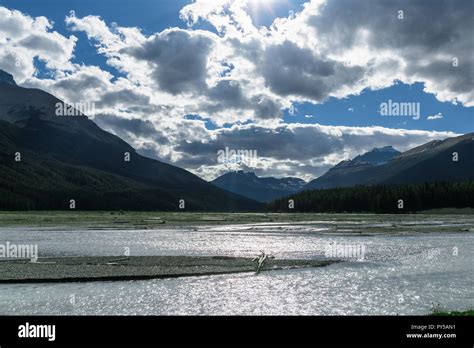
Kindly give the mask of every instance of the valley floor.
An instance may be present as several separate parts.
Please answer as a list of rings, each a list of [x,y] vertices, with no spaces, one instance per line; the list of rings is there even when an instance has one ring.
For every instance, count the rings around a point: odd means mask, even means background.
[[[326,227],[329,232],[352,232],[360,234],[385,233],[426,232],[474,232],[474,210],[469,208],[460,210],[452,209],[445,209],[414,214],[348,214],[286,213],[259,213],[165,212],[105,211],[0,211],[0,226],[46,228],[54,226],[91,229],[114,229],[125,230],[138,229],[142,230],[153,229],[191,227],[201,228],[205,226],[238,225],[246,224],[265,225],[301,225],[305,226],[322,225]]]

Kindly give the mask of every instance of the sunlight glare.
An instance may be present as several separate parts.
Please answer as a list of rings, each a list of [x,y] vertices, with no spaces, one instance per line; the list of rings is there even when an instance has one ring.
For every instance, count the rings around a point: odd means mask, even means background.
[[[258,22],[260,18],[264,16],[268,16],[275,17],[275,6],[287,5],[289,2],[289,0],[247,0],[247,6],[253,18],[256,18]]]

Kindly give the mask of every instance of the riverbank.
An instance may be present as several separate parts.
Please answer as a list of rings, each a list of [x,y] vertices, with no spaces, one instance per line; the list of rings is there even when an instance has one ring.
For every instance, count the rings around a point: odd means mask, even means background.
[[[474,316],[474,310],[470,309],[472,310],[459,311],[445,312],[439,312],[437,311],[432,313],[431,315],[434,316]]]
[[[24,227],[43,228],[58,227],[72,229],[80,228],[89,229],[136,230],[182,228],[198,229],[202,227],[211,226],[254,224],[256,226],[273,225],[309,226],[313,225],[323,227],[330,233],[346,233],[369,234],[375,233],[448,232],[474,232],[474,214],[456,214],[452,211],[447,215],[437,214],[328,214],[306,213],[209,213],[175,212],[89,211],[36,211],[14,212],[0,211],[0,227]]]
[[[178,256],[139,256],[127,257],[74,257],[52,258],[39,258],[35,263],[28,260],[8,260],[0,261],[0,283],[48,283],[71,282],[109,281],[139,280],[161,278],[171,278],[251,272],[255,272],[256,264],[251,258],[218,256],[210,257]],[[261,272],[276,270],[301,268],[324,267],[339,261],[335,260],[300,260],[268,259],[262,268]]]

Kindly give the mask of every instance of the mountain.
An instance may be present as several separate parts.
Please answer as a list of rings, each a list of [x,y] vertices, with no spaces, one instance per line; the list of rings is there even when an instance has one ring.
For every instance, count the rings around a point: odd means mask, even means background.
[[[211,182],[218,187],[244,196],[260,202],[268,202],[278,198],[286,196],[296,192],[302,188],[306,183],[303,179],[289,177],[279,179],[271,177],[257,177],[253,172],[245,173],[244,171],[228,172]]]
[[[370,151],[351,160],[342,161],[320,177],[308,183],[302,190],[318,189],[322,189],[338,187],[345,187],[357,185],[361,179],[359,175],[363,175],[378,166],[385,164],[401,153],[390,146],[381,148],[375,148]]]
[[[375,165],[381,165],[386,163],[401,153],[391,146],[387,146],[382,148],[375,148],[368,152],[362,155],[356,157],[350,162],[355,163],[369,163]]]
[[[0,84],[4,84],[16,86],[16,83],[12,75],[2,70],[0,70]]]
[[[0,70],[0,209],[68,209],[70,199],[75,199],[77,209],[109,209],[178,210],[179,200],[185,200],[185,210],[246,211],[259,209],[261,204],[244,197],[220,189],[183,169],[141,156],[126,142],[114,135],[103,130],[87,117],[77,112],[78,116],[56,116],[56,107],[61,101],[52,95],[41,90],[24,88],[16,85],[11,75]],[[125,161],[126,153],[130,153],[130,161]],[[20,161],[16,161],[18,155],[22,156]]]
[[[375,149],[361,156],[358,156],[351,161],[343,161],[318,178],[307,184],[302,190],[323,189],[361,185],[400,184],[412,184],[441,181],[460,181],[474,179],[474,133],[446,139],[442,141],[436,140],[412,149],[403,153],[399,153],[392,148],[387,147],[380,149]],[[458,161],[453,160],[454,153],[458,153]]]

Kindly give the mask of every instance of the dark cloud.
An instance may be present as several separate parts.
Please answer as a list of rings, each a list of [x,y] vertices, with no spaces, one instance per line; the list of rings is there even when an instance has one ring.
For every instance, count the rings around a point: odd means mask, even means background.
[[[340,63],[335,62],[328,59],[323,59],[315,55],[308,49],[304,49],[289,41],[285,41],[284,43],[270,46],[264,51],[259,68],[265,80],[268,87],[277,94],[284,96],[298,96],[316,101],[320,101],[326,99],[331,94],[344,85],[352,85],[362,78],[364,70],[358,67],[347,67]]]
[[[422,47],[435,53],[441,48],[450,46],[455,47],[459,41],[467,39],[463,35],[473,29],[472,13],[474,9],[473,1],[457,0],[432,0],[428,1],[420,0],[368,0],[362,1],[332,0],[325,3],[322,7],[319,14],[310,18],[308,23],[317,28],[318,38],[328,40],[347,49],[357,41],[360,29],[369,30],[368,42],[371,46],[391,48],[403,47],[406,49]],[[403,19],[399,18],[399,11],[403,11]]]
[[[253,110],[254,114],[257,119],[271,119],[280,118],[282,114],[281,105],[272,98],[264,94],[259,94],[249,97],[245,95],[240,83],[240,82],[232,80],[220,80],[217,85],[209,89],[206,94],[208,101],[200,105],[200,110],[210,114],[227,110],[232,109],[236,111],[247,110]]]
[[[27,48],[39,51],[54,52],[62,52],[63,48],[60,41],[53,41],[50,37],[43,35],[31,35],[18,42],[19,45]]]
[[[128,141],[133,141],[132,136],[145,139],[155,142],[157,146],[169,144],[169,140],[165,134],[159,130],[156,129],[151,121],[139,119],[130,119],[104,114],[100,114],[95,117],[94,121],[102,128],[109,130]]]
[[[259,119],[268,119],[281,118],[282,114],[281,106],[271,98],[265,95],[261,94],[255,96],[251,98],[251,102],[255,112],[255,116]]]
[[[280,160],[306,160],[327,155],[342,149],[344,145],[339,137],[334,136],[320,132],[313,128],[305,127],[291,129],[285,126],[272,129],[256,126],[245,126],[240,128],[237,127],[219,132],[216,138],[205,142],[195,141],[194,142],[182,141],[175,149],[179,151],[196,156],[208,157],[213,155],[216,164],[217,151],[226,147],[237,150],[257,150],[258,155],[264,157],[269,157]]]
[[[136,105],[141,106],[150,105],[150,99],[148,96],[141,94],[129,89],[121,89],[123,90],[107,92],[103,95],[102,95],[100,100],[97,104],[98,107],[112,107],[118,105],[124,105],[131,106]]]
[[[173,94],[178,94],[186,92],[194,92],[200,89],[206,89],[207,67],[208,56],[213,46],[214,41],[209,35],[197,32],[192,32],[175,28],[163,31],[159,34],[150,37],[145,44],[139,47],[123,49],[122,52],[130,55],[138,59],[146,61],[153,66],[152,75],[159,87],[163,90]]]
[[[226,79],[224,80],[220,80],[214,87],[210,88],[207,92],[207,96],[212,102],[209,106],[209,111],[219,111],[223,110],[227,108],[239,108],[246,105],[248,102],[244,94],[241,86],[239,82],[231,80]]]
[[[474,2],[462,0],[397,0],[371,0],[359,1],[333,0],[325,3],[320,10],[318,15],[311,16],[307,23],[316,29],[318,40],[325,43],[329,53],[343,52],[358,44],[362,35],[373,50],[387,50],[392,52],[394,56],[402,57],[406,63],[405,74],[422,81],[434,81],[439,92],[446,90],[452,93],[469,93],[473,90],[474,78],[474,41],[472,37],[474,30]],[[459,66],[454,68],[451,61],[455,57],[459,58]],[[399,19],[400,11],[403,11],[403,19]]]
[[[53,88],[58,88],[62,90],[66,93],[73,95],[80,91],[96,88],[106,88],[105,82],[98,77],[85,73],[83,74],[77,74],[73,76],[67,77],[57,81],[53,84]]]
[[[407,67],[405,72],[409,75],[416,75],[424,79],[431,79],[441,84],[452,93],[459,93],[472,92],[474,89],[474,64],[470,61],[463,61],[461,57],[460,67],[452,67],[451,61],[436,59],[432,60],[428,63],[420,61],[421,62],[415,62]],[[472,54],[474,59],[474,46],[473,48]]]

